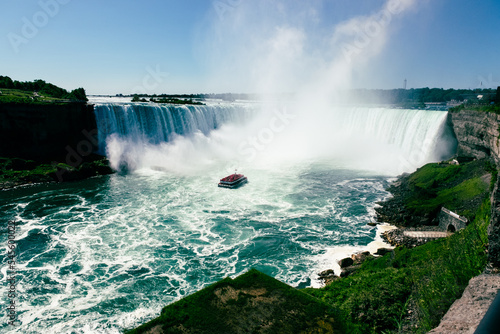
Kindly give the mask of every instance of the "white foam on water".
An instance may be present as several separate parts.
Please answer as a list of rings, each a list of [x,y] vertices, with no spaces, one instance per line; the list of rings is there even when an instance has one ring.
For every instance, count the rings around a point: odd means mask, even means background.
[[[311,272],[311,287],[318,288],[323,287],[323,282],[318,278],[318,274],[323,271],[330,269],[334,270],[335,275],[340,276],[341,272],[339,261],[352,255],[361,252],[368,251],[374,255],[379,248],[386,248],[393,249],[394,247],[384,241],[381,236],[385,232],[397,228],[384,222],[383,224],[378,224],[376,228],[376,236],[374,240],[367,245],[363,246],[355,246],[349,245],[326,248],[323,254],[316,256],[313,260],[315,264],[314,268]]]

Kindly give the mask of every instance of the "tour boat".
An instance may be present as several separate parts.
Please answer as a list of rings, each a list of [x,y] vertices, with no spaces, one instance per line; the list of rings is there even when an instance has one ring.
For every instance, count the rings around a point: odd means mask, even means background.
[[[221,179],[219,184],[217,185],[220,187],[233,189],[238,187],[248,182],[247,177],[241,174],[237,174],[235,171],[235,173]]]

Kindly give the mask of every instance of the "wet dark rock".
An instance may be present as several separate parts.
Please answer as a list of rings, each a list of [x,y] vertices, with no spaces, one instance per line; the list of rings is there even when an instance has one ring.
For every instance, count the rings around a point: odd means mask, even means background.
[[[339,278],[334,272],[332,269],[328,269],[323,271],[318,274],[320,280],[323,280],[323,283],[326,285],[330,284],[330,283]]]
[[[323,271],[318,274],[320,278],[328,277],[332,275],[335,275],[333,269],[328,269]]]
[[[345,268],[350,266],[354,264],[354,262],[352,258],[348,257],[348,258],[341,259],[339,262],[339,264],[341,268]]]
[[[374,258],[373,257],[369,251],[363,251],[365,252],[356,253],[351,255],[351,259],[353,260],[353,264],[356,265],[363,263],[366,259],[370,258]]]
[[[345,268],[344,267],[340,275],[341,278],[343,278],[353,274],[354,273],[362,266],[360,265],[352,265],[354,266],[350,266]]]
[[[382,256],[393,251],[392,249],[386,248],[380,248],[373,254]]]

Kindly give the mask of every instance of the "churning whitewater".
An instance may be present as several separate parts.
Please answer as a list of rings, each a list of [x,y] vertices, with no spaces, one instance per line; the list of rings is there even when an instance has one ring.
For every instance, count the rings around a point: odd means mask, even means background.
[[[362,248],[374,241],[377,229],[366,224],[374,219],[374,204],[389,195],[385,190],[390,179],[404,171],[410,171],[426,162],[440,159],[452,153],[454,141],[447,133],[447,112],[342,106],[325,111],[274,104],[263,106],[257,103],[212,103],[202,106],[162,106],[146,103],[96,104],[95,109],[101,150],[120,173],[73,183],[37,185],[0,192],[0,209],[4,214],[2,222],[17,221],[18,276],[20,333],[52,332],[57,333],[118,333],[157,316],[162,307],[229,275],[234,277],[253,267],[296,287],[318,286],[317,272],[334,267],[334,251],[347,246]],[[237,190],[217,188],[218,180],[236,168],[247,176],[250,182]],[[0,248],[5,263],[7,235],[3,234]]]

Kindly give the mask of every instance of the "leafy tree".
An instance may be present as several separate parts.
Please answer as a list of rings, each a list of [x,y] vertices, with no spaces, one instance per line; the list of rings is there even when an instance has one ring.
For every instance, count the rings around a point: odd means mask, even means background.
[[[88,101],[84,88],[78,88],[70,92],[67,97],[68,98],[74,100],[84,101]]]
[[[12,79],[10,77],[4,76],[0,76],[0,88],[13,88],[14,85]]]

